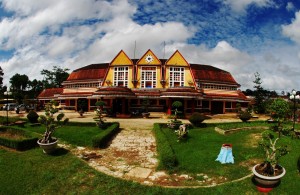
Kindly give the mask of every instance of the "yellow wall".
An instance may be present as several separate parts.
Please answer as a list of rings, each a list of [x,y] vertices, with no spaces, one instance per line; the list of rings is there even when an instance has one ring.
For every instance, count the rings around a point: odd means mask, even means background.
[[[166,65],[179,66],[189,66],[188,62],[186,61],[180,53],[179,51],[176,51],[170,58],[166,63]]]
[[[193,79],[192,74],[189,67],[183,67],[184,69],[184,75],[185,77],[184,82],[184,86],[193,87],[195,86],[194,80]],[[169,88],[170,86],[169,82],[170,78],[170,67],[174,66],[179,67],[175,65],[171,65],[173,66],[166,66],[166,74],[165,78],[167,82],[166,83],[165,88]]]
[[[161,66],[159,65],[160,66],[155,66],[156,68],[156,88],[163,88],[160,82],[161,78]],[[137,77],[138,83],[137,88],[140,88],[141,86],[141,73],[142,67],[153,67],[153,65],[149,66],[145,65],[143,66],[138,66],[137,71]]]
[[[114,67],[116,66],[110,66],[109,69],[108,73],[104,82],[103,81],[103,86],[113,86],[114,78]],[[133,66],[131,65],[129,65],[128,68],[128,88],[132,88],[134,87],[131,81],[132,81],[133,76],[132,74],[132,70]],[[109,79],[110,83],[107,82]]]
[[[134,86],[132,82],[133,78],[133,68],[134,66],[131,60],[125,53],[122,49],[117,56],[113,59],[109,66],[109,71],[108,69],[107,75],[104,82],[103,81],[103,86],[113,86],[114,74],[114,67],[117,66],[128,66],[129,70],[128,81],[128,88],[134,88]],[[163,87],[160,82],[161,80],[161,66],[162,68],[161,62],[154,54],[151,50],[148,50],[140,59],[137,63],[137,78],[138,82],[136,87],[139,88],[141,87],[141,67],[145,66],[156,67],[156,88],[163,88]],[[195,86],[194,81],[191,73],[189,64],[188,63],[183,57],[180,53],[179,51],[176,51],[170,58],[166,63],[165,77],[166,83],[165,88],[169,87],[169,71],[170,66],[177,66],[184,67],[185,71],[185,79],[184,86]],[[154,58],[152,62],[147,62],[145,58],[147,56],[150,55]],[[110,83],[105,82],[110,79]]]

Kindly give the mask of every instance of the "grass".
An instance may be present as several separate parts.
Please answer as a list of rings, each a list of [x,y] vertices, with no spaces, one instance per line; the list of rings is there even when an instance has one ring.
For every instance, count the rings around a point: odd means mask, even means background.
[[[59,149],[54,155],[46,155],[38,148],[22,152],[6,149],[0,147],[0,194],[258,194],[256,188],[252,183],[250,178],[234,183],[228,183],[223,185],[210,188],[186,189],[170,189],[159,187],[153,187],[141,185],[135,182],[127,181],[111,177],[101,173],[88,166],[85,162],[77,158],[68,151],[64,149]],[[250,173],[250,171],[241,167],[238,163],[248,160],[261,157],[259,149],[250,147],[249,136],[254,133],[259,133],[259,130],[246,131],[242,131],[232,134],[226,136],[215,133],[213,129],[214,125],[207,125],[207,128],[197,128],[190,130],[189,139],[187,142],[177,142],[176,136],[170,129],[163,129],[166,133],[179,161],[178,171],[182,172],[193,173],[203,172],[213,175],[222,175],[233,179]],[[299,156],[300,146],[300,140],[283,137],[282,141],[289,144],[290,153],[282,158],[280,162],[286,168],[287,172],[278,188],[273,189],[272,194],[297,194],[300,187],[300,176],[296,168],[297,160]],[[83,127],[77,129],[67,125],[68,130],[58,129],[56,133],[61,132],[55,136],[65,139],[69,137],[69,142],[73,142],[77,144],[77,140],[83,140],[88,139],[94,132],[84,132]],[[233,143],[233,153],[235,157],[235,164],[223,165],[215,161],[220,149],[222,143]],[[36,132],[43,133],[44,129],[41,127],[25,127]],[[79,134],[78,137],[70,138],[73,134]],[[89,142],[83,142],[83,144],[89,144]],[[93,129],[93,127],[89,127],[86,129]],[[100,131],[97,127],[96,131]]]
[[[195,128],[190,130],[188,138],[189,139],[178,142],[176,135],[173,131],[168,128],[164,128],[162,129],[166,136],[175,154],[178,161],[178,170],[176,171],[187,173],[192,173],[196,174],[205,173],[214,178],[221,176],[226,176],[230,180],[234,180],[249,174],[249,170],[247,166],[241,166],[242,163],[248,165],[252,163],[250,159],[261,159],[262,157],[260,150],[256,147],[253,147],[253,143],[248,141],[255,134],[259,134],[261,130],[241,131],[228,136],[221,135],[215,132],[213,127],[208,127],[206,128]],[[229,143],[233,144],[233,152],[235,160],[235,164],[222,164],[217,161],[215,161],[220,151],[221,147],[225,143]]]
[[[70,124],[57,129],[54,133],[53,136],[63,140],[69,143],[70,144],[78,146],[92,147],[92,141],[93,137],[94,137],[102,132],[106,130],[102,130],[93,123],[83,124],[77,123],[72,123]],[[26,124],[24,130],[35,132],[41,134],[45,133],[45,126],[41,125],[42,126],[31,126],[28,124]]]

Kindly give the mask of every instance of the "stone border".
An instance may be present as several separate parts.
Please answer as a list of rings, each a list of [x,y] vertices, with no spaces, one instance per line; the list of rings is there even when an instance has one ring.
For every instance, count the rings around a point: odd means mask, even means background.
[[[244,127],[232,129],[226,130],[222,129],[218,127],[215,127],[215,131],[220,134],[224,135],[236,132],[242,130],[256,129],[260,129],[267,130],[269,129],[269,127],[263,126],[258,126],[254,127]]]

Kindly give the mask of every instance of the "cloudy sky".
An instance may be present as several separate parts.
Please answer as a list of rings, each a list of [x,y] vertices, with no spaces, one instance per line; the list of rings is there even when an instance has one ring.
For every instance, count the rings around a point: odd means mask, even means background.
[[[229,71],[242,86],[242,90],[253,89],[254,72],[258,72],[262,79],[262,84],[265,89],[288,92],[293,89],[300,90],[300,0],[294,0],[135,0],[11,0],[0,0],[0,65],[4,72],[4,85],[8,84],[10,77],[17,73],[28,75],[30,79],[43,79],[40,74],[41,69],[51,69],[54,65],[72,70],[94,63],[110,62],[122,48],[131,58],[140,58],[149,48],[160,58],[168,58],[177,48],[190,63],[207,64]],[[134,53],[135,41],[136,43],[136,52]]]

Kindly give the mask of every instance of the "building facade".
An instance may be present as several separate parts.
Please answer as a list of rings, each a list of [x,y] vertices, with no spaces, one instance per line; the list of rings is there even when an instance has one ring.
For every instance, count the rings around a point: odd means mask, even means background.
[[[153,112],[164,112],[168,114],[172,114],[172,104],[175,100],[183,103],[182,111],[186,116],[194,112],[201,112],[213,114],[219,114],[231,112],[235,112],[238,103],[243,107],[247,107],[249,101],[243,93],[239,89],[240,85],[236,82],[230,73],[209,65],[195,64],[188,63],[178,50],[168,59],[159,59],[150,49],[139,59],[130,59],[122,49],[110,63],[92,64],[73,71],[69,76],[67,80],[63,82],[63,88],[49,89],[44,90],[37,98],[44,104],[51,99],[55,99],[60,102],[61,106],[66,109],[71,109],[78,110],[81,106],[87,111],[91,111],[95,109],[95,103],[99,100],[105,101],[107,111],[113,115],[120,116],[130,116],[131,113],[141,109],[143,100],[147,99],[150,103],[149,110]]]

